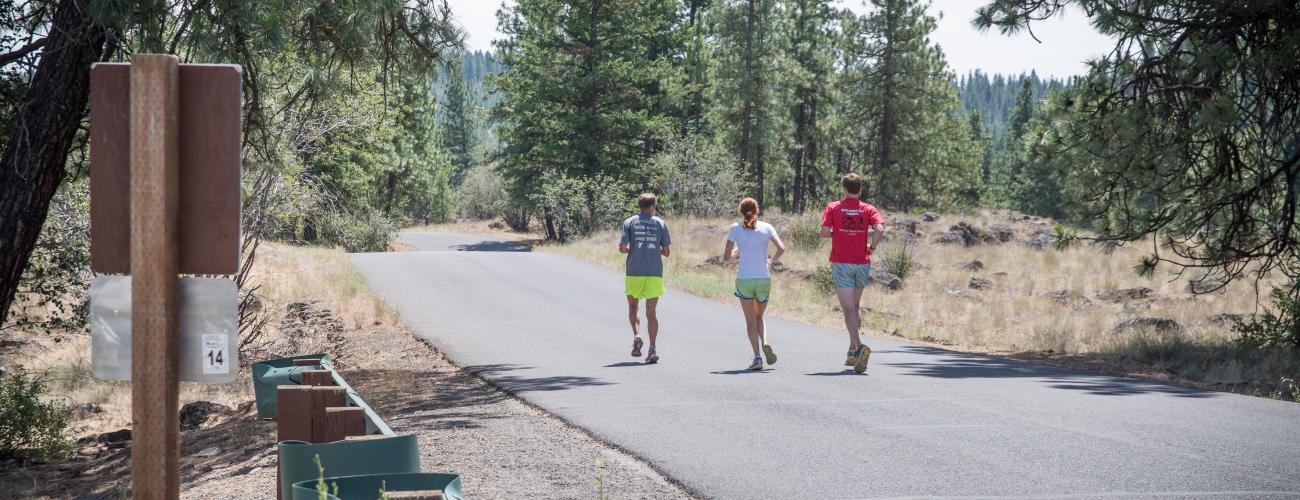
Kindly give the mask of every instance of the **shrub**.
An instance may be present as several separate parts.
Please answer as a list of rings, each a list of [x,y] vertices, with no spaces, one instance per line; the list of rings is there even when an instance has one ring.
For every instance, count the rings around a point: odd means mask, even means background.
[[[792,246],[797,249],[808,250],[815,250],[819,248],[822,243],[820,220],[805,218],[796,218],[790,224],[786,238]]]
[[[576,235],[586,235],[596,230],[615,229],[623,218],[635,211],[635,204],[626,185],[608,177],[598,175],[590,180],[559,175],[548,175],[542,180],[540,192],[530,196],[530,200],[538,211],[549,215],[548,237],[563,242]]]
[[[653,174],[658,178],[660,190],[659,209],[668,215],[705,217],[724,216],[734,213],[741,189],[735,158],[724,146],[712,143],[701,143],[693,137],[674,137],[667,142],[663,150],[652,158],[651,162]]]
[[[1284,289],[1274,287],[1272,294],[1276,301],[1274,310],[1255,315],[1251,319],[1235,324],[1234,329],[1238,334],[1237,345],[1245,349],[1261,349],[1284,348],[1300,351],[1300,302]]]
[[[67,410],[54,403],[41,401],[47,390],[42,380],[31,376],[20,367],[0,379],[0,459],[14,458],[23,461],[43,461],[64,457],[71,448],[71,442],[63,435],[69,419]]]
[[[462,216],[479,220],[490,220],[504,215],[508,204],[508,195],[503,177],[490,166],[485,165],[472,168],[466,175],[458,191],[459,212]]]
[[[377,209],[365,208],[356,213],[341,211],[322,217],[320,221],[320,240],[325,243],[342,247],[348,252],[380,252],[386,250],[389,241],[397,229],[396,224]]]
[[[820,262],[816,268],[812,280],[815,288],[824,292],[829,293],[833,292],[835,288],[833,273],[831,265],[826,262]]]
[[[905,280],[915,272],[919,266],[914,256],[914,244],[910,242],[904,242],[895,246],[892,252],[887,255],[884,260],[885,269],[903,280]]]

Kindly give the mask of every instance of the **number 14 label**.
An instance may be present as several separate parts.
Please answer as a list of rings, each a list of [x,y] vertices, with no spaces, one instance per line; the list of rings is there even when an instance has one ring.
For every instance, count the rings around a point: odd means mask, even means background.
[[[225,374],[229,373],[229,366],[227,362],[228,334],[205,334],[202,336],[203,342],[203,356],[202,365],[204,374]]]

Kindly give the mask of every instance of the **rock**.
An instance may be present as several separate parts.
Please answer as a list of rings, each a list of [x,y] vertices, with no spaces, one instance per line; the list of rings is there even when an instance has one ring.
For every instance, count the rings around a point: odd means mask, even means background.
[[[802,273],[801,274],[801,278],[805,280],[813,280],[816,275],[816,273],[811,271],[806,271]]]
[[[730,261],[725,261],[721,255],[716,255],[706,259],[702,264],[696,267],[708,267],[712,266],[721,267],[736,267],[738,259],[734,259]]]
[[[983,262],[979,260],[971,260],[973,261],[959,263],[958,266],[959,269],[970,271],[978,271],[983,270],[985,266]]]
[[[934,222],[938,220],[939,216],[932,212],[924,212],[921,217],[926,222]]]
[[[1040,227],[1031,232],[1025,240],[1025,244],[1035,249],[1042,250],[1054,245],[1056,237],[1053,229],[1046,227]]]
[[[16,349],[21,348],[30,342],[22,340],[14,339],[0,339],[0,348],[11,348]]]
[[[194,454],[193,456],[200,457],[209,457],[214,456],[220,453],[220,448],[216,447],[208,447]]]
[[[301,354],[304,342],[308,342],[322,332],[324,337],[340,336],[345,327],[342,320],[320,301],[312,300],[287,304],[285,314],[281,321],[279,337],[266,348],[270,353],[287,356]]]
[[[81,403],[83,404],[69,405],[68,409],[69,415],[72,419],[77,420],[81,419],[93,414],[98,414],[103,412],[103,408],[99,404],[91,403]]]
[[[505,229],[506,225],[500,221],[494,221],[489,224],[488,228],[495,230],[500,230]]]
[[[179,412],[180,423],[181,429],[196,429],[201,427],[213,414],[226,413],[232,410],[227,406],[206,401],[195,401],[184,405]]]
[[[786,274],[796,272],[791,268],[778,261],[772,264],[772,271],[778,273]]]
[[[999,242],[1005,243],[1013,240],[1015,236],[1015,231],[1011,226],[1004,224],[995,224],[989,227],[989,231],[997,238]]]
[[[1222,290],[1226,283],[1221,280],[1207,277],[1200,280],[1192,280],[1187,284],[1186,291],[1193,294],[1204,294]]]
[[[949,231],[958,235],[965,246],[972,246],[984,243],[995,244],[999,242],[995,234],[963,221],[955,225],[950,227]]]
[[[894,274],[882,269],[878,269],[873,266],[870,270],[870,282],[879,284],[885,288],[892,291],[896,291],[903,288],[903,280]]]
[[[1051,299],[1061,304],[1074,307],[1083,306],[1091,304],[1090,300],[1083,296],[1070,290],[1060,290],[1047,292],[1040,295],[1042,297]]]
[[[1144,287],[1134,287],[1136,288],[1119,289],[1099,294],[1095,297],[1099,300],[1110,302],[1122,302],[1147,299],[1154,290]]]
[[[978,290],[982,290],[992,288],[993,284],[991,280],[983,278],[975,277],[971,277],[969,281],[968,287],[972,289]]]
[[[918,221],[914,219],[897,217],[893,217],[890,224],[895,228],[897,228],[901,231],[912,235],[916,235],[918,231]],[[886,233],[887,236],[890,233]]]
[[[1226,313],[1212,315],[1207,317],[1207,321],[1214,324],[1234,324],[1239,323],[1244,320],[1244,316],[1240,314]]]
[[[940,284],[939,287],[945,293],[950,296],[978,302],[983,302],[980,298],[972,292],[969,291],[950,284]]]
[[[993,278],[996,279],[1000,280],[1006,278],[1010,274],[1006,272],[997,272],[992,274]]]
[[[125,428],[118,430],[85,437],[77,440],[77,445],[98,444],[102,444],[110,448],[124,448],[131,439],[132,435],[131,429]]]
[[[942,244],[964,244],[965,241],[961,233],[953,231],[949,231],[940,234],[935,240],[935,243]]]
[[[1129,302],[1123,302],[1123,309],[1128,312],[1132,312],[1149,310],[1152,306],[1151,301],[1133,301]]]
[[[1124,321],[1118,324],[1114,329],[1115,332],[1119,333],[1137,329],[1151,330],[1163,332],[1173,332],[1182,330],[1182,327],[1174,320],[1166,318],[1146,317],[1141,317]]]

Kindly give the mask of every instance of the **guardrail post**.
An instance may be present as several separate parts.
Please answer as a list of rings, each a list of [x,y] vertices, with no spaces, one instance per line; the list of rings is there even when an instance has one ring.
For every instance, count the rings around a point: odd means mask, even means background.
[[[364,410],[359,407],[331,407],[326,409],[326,442],[343,440],[350,436],[359,436],[365,434],[365,419]]]
[[[311,370],[301,372],[301,384],[307,386],[330,386],[335,385],[330,370]]]
[[[336,386],[318,386],[309,388],[311,395],[311,409],[312,413],[310,419],[311,439],[308,440],[313,443],[329,442],[328,436],[326,410],[331,407],[343,407],[347,405],[346,389]]]

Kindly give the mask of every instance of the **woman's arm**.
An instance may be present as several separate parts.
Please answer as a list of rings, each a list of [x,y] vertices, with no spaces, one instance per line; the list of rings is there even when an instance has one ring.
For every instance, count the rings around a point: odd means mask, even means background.
[[[735,246],[735,242],[731,240],[727,240],[725,246],[724,251],[722,255],[723,260],[726,261],[730,260],[732,256],[732,252]]]
[[[779,261],[781,257],[785,252],[786,249],[778,234],[773,231],[772,241],[776,247],[776,252],[769,260],[769,268],[774,263]]]

